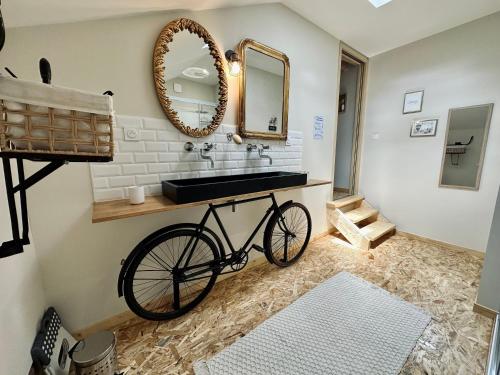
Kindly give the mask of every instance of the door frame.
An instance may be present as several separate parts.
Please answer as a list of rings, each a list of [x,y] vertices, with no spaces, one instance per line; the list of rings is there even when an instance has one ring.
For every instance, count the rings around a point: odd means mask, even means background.
[[[332,181],[335,175],[338,123],[338,111],[340,91],[340,85],[342,60],[346,60],[352,63],[360,66],[360,73],[358,77],[358,82],[356,102],[355,125],[351,164],[350,187],[351,191],[349,193],[354,196],[358,191],[359,182],[361,159],[361,150],[364,121],[367,87],[367,81],[369,58],[343,42],[340,42],[339,50],[338,67],[337,97],[335,111],[336,111],[335,142],[333,149],[333,164]],[[333,194],[335,182],[333,180],[332,188],[332,196]]]

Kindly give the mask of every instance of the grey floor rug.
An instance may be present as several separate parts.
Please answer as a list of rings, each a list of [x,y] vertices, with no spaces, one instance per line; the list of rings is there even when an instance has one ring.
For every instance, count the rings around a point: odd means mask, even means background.
[[[423,331],[432,318],[426,312],[372,284],[347,272],[342,272],[324,282],[266,321],[209,360],[196,362],[194,368],[196,375],[272,375],[379,374],[398,374]]]

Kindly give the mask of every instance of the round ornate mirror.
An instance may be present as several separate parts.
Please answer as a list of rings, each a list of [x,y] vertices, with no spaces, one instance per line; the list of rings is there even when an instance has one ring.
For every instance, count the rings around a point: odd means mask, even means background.
[[[223,58],[216,45],[214,40],[205,28],[194,21],[183,18],[179,18],[168,23],[161,32],[156,42],[153,57],[153,71],[156,90],[160,103],[165,113],[174,126],[187,135],[194,137],[204,137],[213,133],[220,124],[225,112],[227,101],[227,81],[225,73]]]

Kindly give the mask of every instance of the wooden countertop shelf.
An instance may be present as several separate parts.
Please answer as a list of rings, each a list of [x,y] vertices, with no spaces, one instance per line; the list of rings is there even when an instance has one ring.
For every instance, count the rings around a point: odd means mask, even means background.
[[[158,196],[146,197],[144,204],[136,205],[130,204],[128,199],[102,202],[98,202],[94,203],[93,208],[92,222],[96,223],[127,218],[155,213],[163,212],[198,206],[210,203],[221,203],[237,199],[251,198],[268,194],[274,192],[279,192],[330,184],[332,181],[310,179],[305,186],[303,185],[264,191],[247,194],[232,196],[210,200],[181,204],[177,204],[163,196]]]

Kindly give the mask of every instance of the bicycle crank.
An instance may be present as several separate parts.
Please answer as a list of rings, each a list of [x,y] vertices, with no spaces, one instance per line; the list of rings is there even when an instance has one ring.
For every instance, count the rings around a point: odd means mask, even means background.
[[[231,261],[230,266],[232,270],[236,271],[240,270],[245,267],[248,262],[248,254],[245,252],[241,251],[234,253],[231,257]]]

